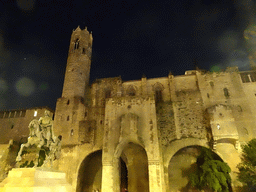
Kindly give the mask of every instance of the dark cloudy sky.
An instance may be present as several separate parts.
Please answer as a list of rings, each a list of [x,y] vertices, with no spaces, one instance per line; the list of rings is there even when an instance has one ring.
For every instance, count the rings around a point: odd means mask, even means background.
[[[125,1],[119,0],[50,0],[1,0],[0,5],[0,109],[16,109],[43,106],[48,106],[54,109],[57,98],[61,97],[68,49],[72,30],[79,25],[83,29],[86,25],[89,31],[92,31],[94,37],[91,71],[91,82],[97,78],[112,77],[121,75],[123,80],[140,79],[144,73],[149,78],[167,76],[170,70],[175,75],[181,75],[187,70],[194,70],[194,59],[199,67],[208,70],[230,66],[238,65],[241,71],[248,69],[248,64],[246,48],[243,38],[243,31],[253,20],[253,12],[254,2],[249,0],[230,1],[226,0],[143,0],[139,1],[129,0]]]

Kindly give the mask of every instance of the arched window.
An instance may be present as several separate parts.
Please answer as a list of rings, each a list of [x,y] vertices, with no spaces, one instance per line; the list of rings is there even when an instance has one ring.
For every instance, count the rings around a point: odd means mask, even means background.
[[[79,39],[76,39],[74,47],[74,51],[75,50],[79,48]]]
[[[105,91],[105,97],[106,99],[111,97],[111,91],[112,90],[108,89],[106,90]]]
[[[136,95],[136,91],[134,87],[135,86],[129,86],[127,90],[127,95],[130,96],[135,96]]]
[[[163,101],[162,95],[163,85],[159,83],[156,83],[154,86],[155,101],[157,103]]]
[[[228,89],[226,88],[223,89],[224,93],[224,96],[227,98],[230,96],[229,93]]]

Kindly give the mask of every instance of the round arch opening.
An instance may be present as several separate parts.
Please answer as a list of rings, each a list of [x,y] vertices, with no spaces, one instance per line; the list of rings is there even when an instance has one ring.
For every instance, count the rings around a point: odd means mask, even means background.
[[[201,190],[197,190],[190,185],[189,182],[188,177],[191,166],[192,165],[197,162],[197,158],[200,154],[202,148],[210,150],[214,155],[214,159],[217,160],[223,161],[220,156],[213,151],[209,149],[202,146],[194,145],[190,146],[189,146],[182,148],[175,153],[172,157],[168,165],[168,187],[170,191],[178,191],[185,192],[189,191],[198,192]],[[211,190],[205,189],[204,191],[209,192],[207,191],[212,192]],[[232,191],[231,186],[230,184],[229,187],[230,191]]]
[[[90,192],[94,190],[101,190],[102,172],[102,152],[103,151],[99,150],[88,155],[83,161],[80,166],[78,174],[77,184],[77,188],[76,192]]]
[[[124,148],[121,153],[119,161],[120,183],[120,191],[125,191],[126,188],[128,191],[137,192],[149,192],[149,185],[148,164],[148,160],[147,155],[145,149],[141,146],[137,144],[130,142]]]

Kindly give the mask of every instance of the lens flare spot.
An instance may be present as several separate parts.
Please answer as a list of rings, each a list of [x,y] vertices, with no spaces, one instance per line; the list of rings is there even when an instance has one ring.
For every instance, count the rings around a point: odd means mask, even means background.
[[[214,67],[213,65],[210,69],[211,72],[219,72],[221,70],[219,66],[214,65]]]
[[[5,80],[4,79],[0,79],[0,94],[4,93],[8,90],[8,86]]]
[[[24,77],[22,78],[16,82],[16,90],[20,95],[25,96],[29,96],[35,91],[35,87],[36,87],[34,82],[31,79]]]
[[[46,82],[42,82],[39,87],[40,90],[44,91],[48,89],[49,87],[48,83]]]

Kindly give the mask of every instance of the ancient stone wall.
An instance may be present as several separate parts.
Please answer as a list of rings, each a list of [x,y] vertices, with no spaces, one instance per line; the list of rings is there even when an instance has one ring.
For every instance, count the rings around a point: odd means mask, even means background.
[[[25,142],[27,137],[28,137],[29,131],[28,126],[32,119],[39,119],[39,117],[44,116],[44,112],[45,110],[49,110],[51,111],[50,115],[53,116],[54,112],[51,109],[44,107],[41,108],[36,108],[20,110],[2,111],[0,111],[0,125],[1,123],[0,130],[1,134],[0,135],[0,144],[8,144],[11,139],[17,142]]]

